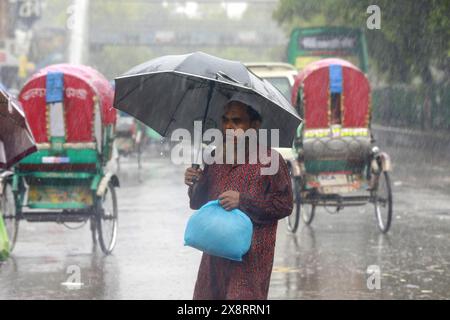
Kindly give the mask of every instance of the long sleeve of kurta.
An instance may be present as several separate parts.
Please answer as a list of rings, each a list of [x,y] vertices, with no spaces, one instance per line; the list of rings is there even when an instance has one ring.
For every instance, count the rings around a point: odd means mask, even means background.
[[[274,175],[270,175],[262,176],[265,192],[259,196],[255,197],[245,192],[240,192],[240,207],[254,222],[262,224],[269,223],[283,218],[291,214],[293,206],[293,200],[292,189],[288,170],[286,164],[281,156],[279,156],[279,171]]]

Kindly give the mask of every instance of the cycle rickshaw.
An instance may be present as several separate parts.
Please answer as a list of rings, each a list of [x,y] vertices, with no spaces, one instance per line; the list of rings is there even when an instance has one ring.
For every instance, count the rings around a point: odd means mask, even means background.
[[[97,241],[97,233],[101,249],[106,254],[111,253],[116,243],[118,216],[117,199],[115,188],[120,185],[117,176],[106,168],[111,158],[115,131],[116,112],[112,105],[114,93],[112,86],[100,73],[90,67],[61,64],[44,68],[32,77],[21,90],[19,98],[37,144],[38,151],[26,157],[16,165],[5,186],[5,205],[9,219],[6,223],[13,226],[12,245],[16,242],[20,219],[32,222],[54,222],[67,224],[73,222],[89,222],[94,245]]]
[[[117,147],[118,155],[118,159],[117,163],[120,170],[120,157],[127,157],[133,154],[136,154],[138,166],[140,170],[142,167],[142,157],[145,147],[148,142],[149,138],[147,131],[151,128],[146,128],[143,124],[132,117],[123,112],[119,112],[119,114],[116,125],[116,135],[115,142]]]
[[[347,61],[340,59],[325,59],[309,64],[296,78],[292,98],[292,102],[304,120],[298,130],[293,150],[293,156],[287,160],[290,169],[294,196],[294,210],[287,220],[289,231],[296,232],[300,218],[308,225],[312,223],[317,207],[333,208],[337,212],[348,206],[358,206],[370,203],[374,205],[374,212],[380,231],[386,234],[391,224],[393,205],[392,192],[389,174],[391,163],[389,156],[374,145],[374,140],[370,129],[371,111],[370,85],[364,73]]]

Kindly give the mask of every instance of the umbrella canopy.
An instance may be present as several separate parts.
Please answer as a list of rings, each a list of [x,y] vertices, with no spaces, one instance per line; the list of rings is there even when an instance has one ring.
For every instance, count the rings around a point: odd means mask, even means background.
[[[279,143],[281,147],[291,147],[297,128],[301,121],[296,111],[280,92],[267,81],[259,78],[251,72],[240,62],[222,59],[200,52],[183,55],[164,56],[150,61],[133,68],[122,76],[115,79],[115,107],[135,117],[156,131],[163,136],[169,136],[175,129],[184,128],[194,132],[194,121],[203,121],[204,129],[213,127],[220,128],[225,103],[237,93],[245,98],[251,105],[263,118],[261,129],[279,129],[280,139]]]
[[[27,122],[23,111],[19,102],[15,100],[12,96],[5,91],[0,89],[0,168],[8,168],[28,155],[36,151],[35,141]]]

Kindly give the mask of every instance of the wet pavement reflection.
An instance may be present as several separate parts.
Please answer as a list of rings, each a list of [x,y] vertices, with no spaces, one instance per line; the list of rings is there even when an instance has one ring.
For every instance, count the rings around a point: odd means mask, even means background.
[[[201,253],[183,245],[184,228],[191,211],[188,207],[188,199],[183,181],[184,167],[172,165],[167,158],[151,152],[145,157],[142,170],[138,170],[136,158],[122,159],[120,175],[121,187],[118,191],[119,207],[119,233],[116,247],[112,255],[105,257],[99,248],[93,248],[88,224],[77,230],[69,230],[62,225],[43,223],[31,223],[21,222],[18,243],[11,258],[0,266],[0,299],[191,299]],[[448,176],[449,161],[433,165],[438,174],[419,180],[412,173],[415,165],[410,162],[411,170],[403,168],[393,173],[394,197],[394,217],[391,231],[383,236],[377,228],[373,206],[348,208],[334,215],[320,208],[311,226],[301,225],[295,235],[287,233],[285,221],[280,221],[272,279],[269,294],[269,299],[450,299],[450,190],[441,187]],[[379,270],[379,288],[371,288],[372,271],[368,273],[368,269]],[[399,161],[395,156],[396,150],[387,150]]]

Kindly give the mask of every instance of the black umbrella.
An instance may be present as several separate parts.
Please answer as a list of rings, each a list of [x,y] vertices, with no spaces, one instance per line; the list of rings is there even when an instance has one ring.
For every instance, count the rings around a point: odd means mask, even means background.
[[[297,128],[301,121],[296,111],[280,92],[267,81],[259,78],[251,72],[240,62],[222,59],[200,52],[190,54],[166,56],[160,57],[135,67],[122,76],[115,79],[115,107],[135,117],[156,131],[163,136],[169,136],[175,129],[184,128],[194,132],[194,121],[202,121],[205,126],[219,128],[224,106],[231,97],[238,92],[252,102],[251,106],[260,113],[263,119],[262,129],[279,129],[280,139],[280,147],[291,147]]]
[[[0,89],[0,168],[8,168],[23,158],[37,150],[34,139],[28,124],[23,110],[19,102],[4,90]]]

